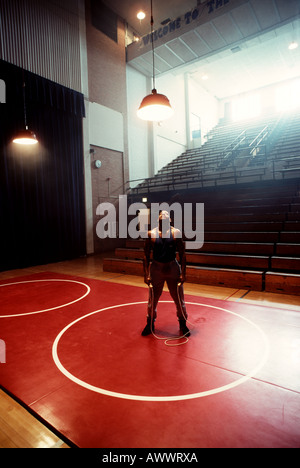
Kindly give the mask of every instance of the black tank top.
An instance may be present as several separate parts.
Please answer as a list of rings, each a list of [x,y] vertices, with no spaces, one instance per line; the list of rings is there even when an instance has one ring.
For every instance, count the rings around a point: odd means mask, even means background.
[[[159,237],[155,238],[155,241],[153,245],[153,260],[158,262],[165,263],[175,260],[176,256],[176,245],[171,230],[170,232],[170,236],[168,237]]]

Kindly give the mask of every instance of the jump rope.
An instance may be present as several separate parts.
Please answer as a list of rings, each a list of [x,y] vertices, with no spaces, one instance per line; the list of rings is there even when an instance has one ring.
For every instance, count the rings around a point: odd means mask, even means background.
[[[154,296],[153,286],[150,282],[149,287],[149,291],[152,311],[151,312],[151,332],[154,337],[158,340],[162,340],[166,346],[179,346],[185,344],[189,341],[189,339],[186,335],[190,332],[187,332],[183,335],[179,336],[167,337],[161,337],[157,336],[154,332],[153,326],[154,320],[154,300],[153,302]],[[193,324],[189,321],[188,320],[183,310],[180,295],[180,287],[183,283],[179,282],[177,284],[177,292],[178,300],[179,302],[182,315],[186,321],[186,322],[191,324],[193,327]],[[184,337],[185,341],[178,343],[173,343],[174,341],[178,341],[183,339]]]

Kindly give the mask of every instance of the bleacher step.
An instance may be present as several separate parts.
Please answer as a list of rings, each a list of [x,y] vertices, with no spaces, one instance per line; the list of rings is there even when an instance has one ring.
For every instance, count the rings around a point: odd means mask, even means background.
[[[243,255],[223,253],[213,253],[191,252],[186,252],[186,258],[187,264],[210,265],[222,266],[226,267],[257,268],[268,269],[269,265],[269,256]],[[128,259],[142,259],[144,254],[142,249],[116,248],[115,254],[117,258]]]
[[[263,271],[252,271],[233,269],[194,266],[188,265],[186,271],[187,282],[199,284],[213,285],[260,291],[263,291]],[[103,264],[103,271],[141,276],[143,275],[143,265],[141,260],[132,260],[116,258],[105,258]]]
[[[265,291],[267,292],[287,294],[300,296],[300,274],[294,274],[278,272],[267,272],[265,276]]]

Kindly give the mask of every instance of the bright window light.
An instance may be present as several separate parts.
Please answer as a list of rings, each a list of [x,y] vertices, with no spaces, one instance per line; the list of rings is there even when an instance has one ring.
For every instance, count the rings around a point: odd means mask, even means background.
[[[300,79],[294,81],[279,87],[276,93],[276,108],[278,112],[283,112],[295,109],[300,107]]]
[[[259,94],[255,94],[253,95],[249,95],[239,99],[234,100],[232,104],[232,112],[233,120],[236,121],[242,120],[244,119],[255,118],[259,116],[261,112],[261,100]]]

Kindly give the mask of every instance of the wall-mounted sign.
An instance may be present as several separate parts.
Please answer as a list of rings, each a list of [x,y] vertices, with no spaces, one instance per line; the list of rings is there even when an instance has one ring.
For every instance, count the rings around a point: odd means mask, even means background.
[[[192,23],[198,20],[205,12],[210,15],[219,10],[226,5],[230,3],[231,0],[208,0],[203,6],[201,4],[192,10],[187,12],[183,15],[163,26],[153,32],[153,40],[156,41]],[[151,43],[151,32],[142,38],[142,45],[146,46]]]

